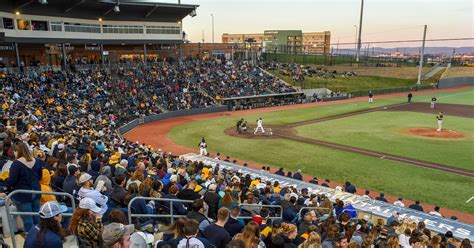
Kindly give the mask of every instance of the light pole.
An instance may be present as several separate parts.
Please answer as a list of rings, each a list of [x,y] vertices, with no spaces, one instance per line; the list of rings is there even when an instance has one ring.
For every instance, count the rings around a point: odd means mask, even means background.
[[[357,36],[358,28],[356,24],[354,24],[355,32],[355,51],[357,54],[357,47],[358,45],[357,40]]]
[[[357,54],[356,61],[359,62],[359,58],[361,46],[361,34],[362,28],[363,14],[364,4],[364,0],[361,0],[360,20],[359,25],[358,39]]]
[[[214,16],[215,15],[211,14],[212,20],[212,43],[214,43]]]

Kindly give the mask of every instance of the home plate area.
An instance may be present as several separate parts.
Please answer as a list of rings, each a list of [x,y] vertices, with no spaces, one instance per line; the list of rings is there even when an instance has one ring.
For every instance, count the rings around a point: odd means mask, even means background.
[[[256,133],[255,134],[256,128],[253,129],[254,135],[266,136],[264,135],[269,136],[270,136],[274,133],[272,133],[272,128],[264,128],[265,133],[264,131],[264,133],[260,130]]]

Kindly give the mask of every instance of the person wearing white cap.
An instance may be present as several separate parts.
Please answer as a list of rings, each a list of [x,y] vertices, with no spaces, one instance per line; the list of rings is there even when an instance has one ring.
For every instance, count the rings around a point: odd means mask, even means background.
[[[67,212],[67,207],[59,204],[55,201],[51,201],[44,203],[39,212],[40,218],[39,225],[34,226],[29,232],[25,240],[24,247],[27,248],[58,248],[63,247],[63,242],[65,239],[65,230],[61,227],[62,213]]]
[[[102,219],[101,209],[92,198],[84,198],[80,201],[78,209],[77,207],[73,214],[69,228],[72,234],[76,235],[78,238],[84,242],[89,242],[91,247],[98,247],[103,228]]]
[[[92,176],[87,173],[83,173],[79,178],[78,182],[81,186],[80,191],[79,189],[78,195],[80,199],[85,198],[90,198],[94,200],[100,207],[101,211],[99,212],[102,216],[108,209],[107,205],[108,197],[102,194],[97,190],[93,188],[92,188],[94,184],[92,178]],[[101,187],[102,189],[103,185],[97,185]]]

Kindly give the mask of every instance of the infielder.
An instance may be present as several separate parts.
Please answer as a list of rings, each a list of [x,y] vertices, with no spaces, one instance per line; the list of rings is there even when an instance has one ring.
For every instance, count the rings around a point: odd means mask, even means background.
[[[200,150],[200,155],[206,156],[208,154],[207,149],[207,144],[204,138],[204,136],[201,141],[198,145],[198,146]]]
[[[257,133],[259,129],[261,129],[262,133],[265,133],[265,131],[263,127],[263,122],[262,118],[258,118],[257,123],[257,127],[254,132],[255,135]]]
[[[437,99],[434,95],[431,100],[431,106],[429,107],[434,108],[435,107],[435,103],[437,100]]]
[[[438,112],[440,113],[436,116],[438,127],[437,131],[440,132],[442,130],[443,114],[442,112]]]
[[[369,97],[368,102],[371,103],[373,103],[373,94],[370,90],[368,95]]]

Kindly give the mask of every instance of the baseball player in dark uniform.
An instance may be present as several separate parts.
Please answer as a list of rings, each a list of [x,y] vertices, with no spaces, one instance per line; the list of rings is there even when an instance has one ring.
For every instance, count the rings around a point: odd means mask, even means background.
[[[437,100],[437,99],[434,95],[431,99],[431,108],[434,108],[435,107],[435,103]]]
[[[368,97],[369,96],[368,102],[371,103],[373,103],[373,95],[372,91],[369,91]]]
[[[436,116],[438,127],[437,131],[440,132],[442,129],[443,116],[443,112],[438,112],[440,113]]]
[[[410,103],[413,96],[411,92],[410,91],[407,97],[408,97],[408,103]]]

